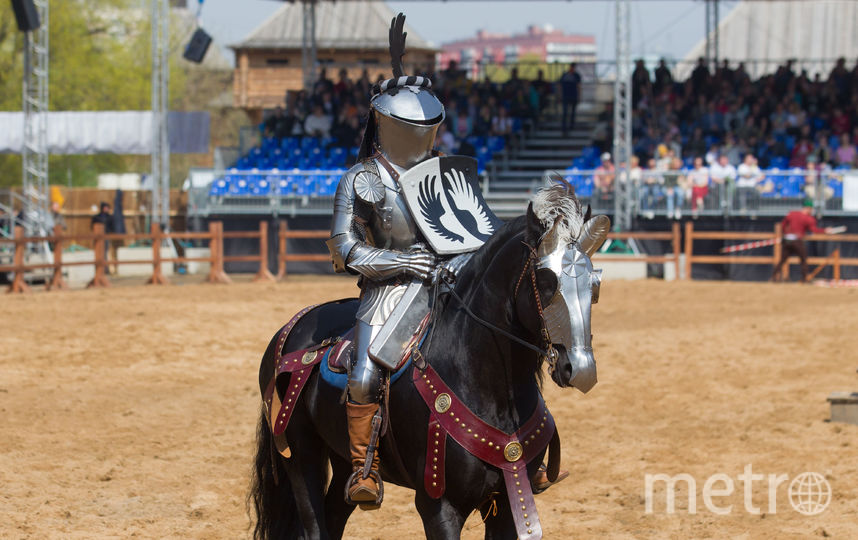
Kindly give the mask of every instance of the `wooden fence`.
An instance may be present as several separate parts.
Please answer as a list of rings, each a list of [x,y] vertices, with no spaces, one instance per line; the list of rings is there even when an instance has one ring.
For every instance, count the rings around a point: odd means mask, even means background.
[[[12,265],[0,266],[0,272],[15,272],[7,292],[26,292],[30,289],[24,277],[27,272],[42,269],[53,269],[52,277],[44,283],[47,290],[67,288],[62,272],[63,267],[94,265],[94,277],[86,287],[107,287],[111,285],[108,276],[108,265],[141,264],[152,264],[153,271],[147,283],[159,285],[170,284],[160,267],[162,263],[208,262],[211,268],[205,281],[213,283],[227,283],[232,282],[224,270],[224,262],[258,262],[259,268],[254,280],[275,280],[267,267],[268,239],[267,222],[259,223],[259,231],[234,231],[224,232],[222,222],[210,222],[208,231],[196,232],[163,232],[158,224],[153,224],[150,233],[106,234],[103,224],[94,224],[92,233],[71,235],[64,235],[61,227],[55,227],[50,237],[25,237],[23,228],[16,226],[13,239],[0,239],[0,244],[14,244],[15,248]],[[152,259],[138,260],[107,260],[107,242],[149,240],[152,244]],[[208,241],[210,252],[208,257],[161,257],[161,248],[163,241],[168,239],[201,240]],[[259,251],[257,255],[225,256],[223,246],[225,238],[239,238],[258,241]],[[54,262],[25,264],[27,244],[46,242],[53,244]],[[89,243],[93,243],[94,261],[63,261],[63,248],[71,243]]]
[[[330,262],[329,253],[289,253],[288,246],[289,239],[329,239],[330,233],[326,230],[290,230],[285,222],[281,222],[278,234],[277,275],[272,275],[267,266],[268,242],[268,223],[262,220],[257,231],[224,231],[222,222],[210,222],[207,232],[162,232],[158,225],[153,225],[150,234],[105,234],[103,225],[96,224],[90,234],[65,235],[58,226],[49,237],[25,237],[22,228],[16,227],[13,239],[0,239],[0,243],[14,243],[15,251],[12,265],[0,266],[0,272],[15,272],[8,292],[25,292],[30,289],[24,278],[26,272],[41,269],[53,269],[52,275],[45,283],[46,290],[66,288],[61,269],[68,266],[95,265],[95,275],[87,287],[106,287],[110,285],[107,275],[107,265],[136,264],[151,264],[153,269],[148,284],[168,284],[169,280],[162,274],[161,263],[207,262],[211,265],[206,281],[213,283],[227,283],[232,282],[224,270],[224,262],[258,262],[258,270],[253,281],[270,281],[282,279],[287,276],[287,262]],[[685,253],[685,279],[691,279],[692,264],[759,264],[774,265],[779,261],[782,253],[780,243],[774,243],[773,255],[694,255],[694,240],[778,240],[781,235],[779,224],[770,232],[695,231],[693,222],[686,222],[684,231],[685,241],[683,251],[680,224],[674,223],[670,232],[631,232],[609,233],[608,238],[624,240],[633,239],[670,241],[670,251],[662,255],[637,255],[618,257],[612,261],[673,264],[677,278],[681,273],[680,254]],[[106,260],[106,242],[115,240],[131,241],[148,240],[152,242],[152,259],[113,261]],[[180,257],[162,258],[160,248],[164,239],[207,240],[211,251],[208,257]],[[858,266],[858,258],[842,257],[839,249],[835,249],[828,257],[808,257],[809,264],[818,265],[810,277],[815,277],[825,266],[832,265],[834,280],[840,280],[841,266]],[[50,263],[25,264],[26,244],[34,242],[51,242],[54,246],[54,261]],[[94,246],[94,261],[63,261],[62,248],[72,242],[92,242]],[[223,244],[225,239],[244,239],[258,242],[258,254],[225,256]],[[858,234],[815,234],[806,237],[806,241],[839,242],[858,242]],[[783,271],[788,275],[789,261]]]
[[[693,222],[688,221],[685,225],[685,279],[691,279],[692,264],[762,264],[774,266],[780,261],[782,254],[782,247],[779,241],[781,237],[781,228],[780,223],[776,224],[772,232],[736,232],[714,231],[695,231]],[[736,255],[732,254],[718,255],[694,255],[694,240],[741,240],[745,241],[774,240],[773,251],[772,255]],[[836,248],[828,257],[808,257],[807,261],[809,265],[819,265],[809,276],[812,280],[826,265],[831,265],[833,269],[833,279],[840,280],[841,266],[858,266],[858,258],[849,258],[841,257],[840,250]],[[834,242],[858,242],[858,234],[813,234],[805,237],[805,241]],[[790,260],[783,267],[783,276],[789,276]]]

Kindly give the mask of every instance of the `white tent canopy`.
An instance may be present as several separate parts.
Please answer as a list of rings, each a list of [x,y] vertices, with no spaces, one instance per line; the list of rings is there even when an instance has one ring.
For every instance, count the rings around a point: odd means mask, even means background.
[[[851,0],[803,0],[799,1],[744,1],[735,6],[721,21],[718,27],[718,47],[720,59],[729,59],[734,68],[737,61],[748,61],[747,69],[754,77],[774,72],[779,64],[788,59],[797,59],[799,68],[806,67],[811,76],[818,72],[825,78],[832,67],[834,59],[846,56],[850,68],[858,52],[858,3]],[[705,37],[695,45],[684,59],[682,77],[692,70],[691,62],[705,55],[706,42]]]
[[[104,153],[148,155],[152,150],[152,111],[64,111],[48,113],[47,126],[47,145],[49,154],[88,154]],[[209,112],[169,112],[168,125],[171,153],[207,153],[209,149]],[[0,112],[0,153],[22,153],[24,116],[22,112]]]

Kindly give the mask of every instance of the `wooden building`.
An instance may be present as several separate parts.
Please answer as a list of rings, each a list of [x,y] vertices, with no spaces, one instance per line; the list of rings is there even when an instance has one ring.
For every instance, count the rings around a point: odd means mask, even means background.
[[[234,105],[246,109],[253,114],[283,104],[287,90],[300,90],[302,86],[302,3],[286,3],[258,27],[242,42],[231,47],[235,52]],[[392,77],[388,47],[388,30],[395,13],[383,2],[364,0],[321,2],[316,5],[316,38],[319,67],[326,70],[326,76],[335,82],[340,68],[347,68],[349,79],[356,80],[366,68],[373,83],[380,74],[386,78]],[[422,38],[406,23],[407,39],[404,63],[408,74],[434,70],[436,49]]]

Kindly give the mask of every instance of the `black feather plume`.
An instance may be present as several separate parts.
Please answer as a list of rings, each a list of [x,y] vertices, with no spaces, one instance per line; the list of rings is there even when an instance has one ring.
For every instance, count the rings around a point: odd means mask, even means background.
[[[405,45],[407,32],[403,32],[405,17],[403,13],[400,13],[392,20],[389,32],[389,37],[391,64],[394,78],[398,78],[404,75],[402,63],[402,58],[405,53]]]

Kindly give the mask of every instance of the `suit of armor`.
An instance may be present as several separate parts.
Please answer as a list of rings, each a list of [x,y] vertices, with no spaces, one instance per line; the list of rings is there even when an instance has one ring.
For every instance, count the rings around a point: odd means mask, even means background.
[[[436,256],[421,243],[421,236],[403,197],[398,182],[399,176],[413,166],[431,157],[435,134],[445,115],[443,106],[430,89],[431,83],[427,78],[402,75],[400,58],[404,50],[404,17],[400,14],[391,25],[391,53],[394,77],[374,87],[369,116],[357,163],[342,177],[335,196],[331,235],[328,245],[336,271],[360,275],[361,301],[357,316],[354,343],[354,357],[349,371],[347,412],[353,473],[346,496],[347,501],[367,509],[379,507],[383,491],[378,473],[378,455],[375,451],[381,422],[380,402],[387,369],[370,359],[368,349],[403,296],[410,283],[427,281],[436,269]],[[384,359],[387,366],[395,363],[396,359]]]
[[[427,280],[435,265],[435,256],[420,245],[420,235],[401,195],[396,181],[380,161],[386,159],[383,155],[357,164],[341,178],[336,195],[331,239],[328,243],[336,271],[356,273],[361,276],[361,303],[357,315],[355,338],[355,356],[349,376],[348,389],[350,402],[361,404],[375,403],[379,401],[385,370],[369,357],[367,349],[396,306],[412,278]],[[377,187],[377,194],[367,196],[364,189],[368,184]],[[388,164],[398,174],[407,169],[388,160]]]

